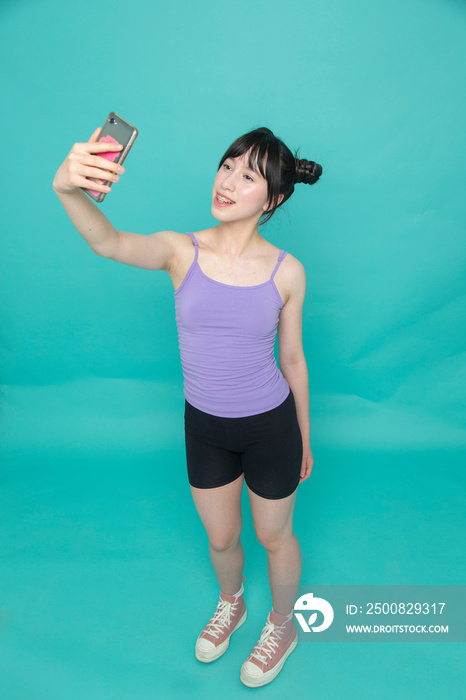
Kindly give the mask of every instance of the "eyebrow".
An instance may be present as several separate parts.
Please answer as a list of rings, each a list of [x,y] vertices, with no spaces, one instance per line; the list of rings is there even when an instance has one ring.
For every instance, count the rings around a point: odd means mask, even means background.
[[[256,167],[252,168],[248,166],[246,166],[246,169],[259,175],[260,173],[258,169]],[[225,160],[235,160],[231,157],[230,157]]]

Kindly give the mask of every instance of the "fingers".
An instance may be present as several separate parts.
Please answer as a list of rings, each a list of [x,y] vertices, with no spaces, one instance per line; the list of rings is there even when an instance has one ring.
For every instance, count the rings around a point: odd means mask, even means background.
[[[97,178],[111,181],[115,182],[119,180],[119,176],[109,171],[103,170],[97,168],[82,166],[79,170],[79,174],[91,178]]]
[[[111,187],[103,184],[103,183],[91,180],[84,178],[79,178],[78,187],[94,190],[101,192],[109,193],[111,191]]]
[[[75,187],[82,187],[108,193],[111,190],[107,183],[111,184],[119,180],[118,172],[124,172],[124,168],[116,163],[103,158],[74,150],[69,155],[68,160],[67,175],[69,183]]]
[[[299,483],[300,483],[305,480],[310,476],[312,470],[313,464],[314,461],[312,457],[308,457],[305,463],[305,467],[303,464],[302,466],[300,474],[300,479]]]
[[[99,142],[94,138],[99,130],[96,130],[92,136],[90,141],[85,143],[75,143],[72,148],[70,153],[83,153],[116,152],[123,150],[123,145],[118,143]]]
[[[101,191],[109,191],[109,189],[105,183],[111,183],[119,181],[119,176],[111,172],[104,170],[79,164],[74,169],[72,179],[73,183],[80,187],[90,187],[90,181],[96,180],[100,186],[94,188],[93,183],[91,189],[98,189]]]
[[[98,138],[99,133],[102,129],[102,127],[100,127],[96,129],[92,135],[89,140],[90,144],[92,142],[96,142]]]
[[[93,156],[89,154],[74,152],[70,153],[68,160],[68,172],[72,183],[77,185],[77,178],[95,178],[108,181],[116,182],[120,179],[117,173],[123,174],[124,168],[118,164],[101,157]],[[83,186],[82,184],[77,186]]]
[[[115,162],[99,156],[86,156],[86,160],[87,164],[97,167],[111,170],[114,172],[123,173],[125,170],[123,166]]]
[[[77,187],[82,187],[108,193],[111,189],[104,182],[113,183],[119,180],[118,174],[125,172],[124,167],[113,161],[111,155],[107,158],[103,154],[115,153],[115,157],[125,147],[121,144],[98,141],[103,128],[99,127],[91,136],[89,142],[83,143],[75,143],[64,162],[57,172],[54,182],[54,188],[61,192],[71,192]]]
[[[95,156],[88,154],[75,152],[74,154],[70,154],[70,160],[75,161],[80,165],[85,165],[115,173],[124,173],[125,171],[124,167],[115,162],[99,156]]]

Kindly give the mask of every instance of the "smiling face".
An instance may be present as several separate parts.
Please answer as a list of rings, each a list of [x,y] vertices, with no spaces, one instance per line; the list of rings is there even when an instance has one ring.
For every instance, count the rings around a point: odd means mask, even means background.
[[[222,164],[215,177],[212,196],[212,216],[221,221],[235,221],[241,219],[259,220],[261,215],[268,209],[268,187],[267,180],[260,174],[259,170],[251,170],[248,161],[248,152],[236,158],[227,158]],[[224,203],[218,200],[218,196],[223,196],[234,203]]]

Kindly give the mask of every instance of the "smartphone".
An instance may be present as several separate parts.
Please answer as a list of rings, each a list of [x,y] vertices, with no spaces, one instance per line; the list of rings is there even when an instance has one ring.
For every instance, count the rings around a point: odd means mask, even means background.
[[[110,112],[104,124],[98,142],[118,143],[123,145],[122,151],[111,151],[94,154],[117,163],[122,164],[126,158],[138,134],[138,130],[114,112]],[[108,193],[84,188],[82,188],[86,194],[100,204]],[[93,180],[111,187],[113,181],[106,181],[95,178],[90,178]]]

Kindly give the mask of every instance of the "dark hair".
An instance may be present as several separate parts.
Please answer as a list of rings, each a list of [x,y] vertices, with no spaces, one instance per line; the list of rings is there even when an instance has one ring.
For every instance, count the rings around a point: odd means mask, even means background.
[[[220,162],[218,170],[227,158],[235,158],[249,152],[249,167],[254,170],[258,168],[261,174],[267,181],[268,186],[269,208],[264,214],[265,218],[259,225],[266,223],[274,213],[292,194],[296,183],[315,184],[322,173],[322,166],[312,161],[298,158],[298,151],[294,155],[287,146],[266,127],[260,127],[241,136],[227,149]],[[282,202],[278,204],[278,198],[280,194],[284,195]]]

